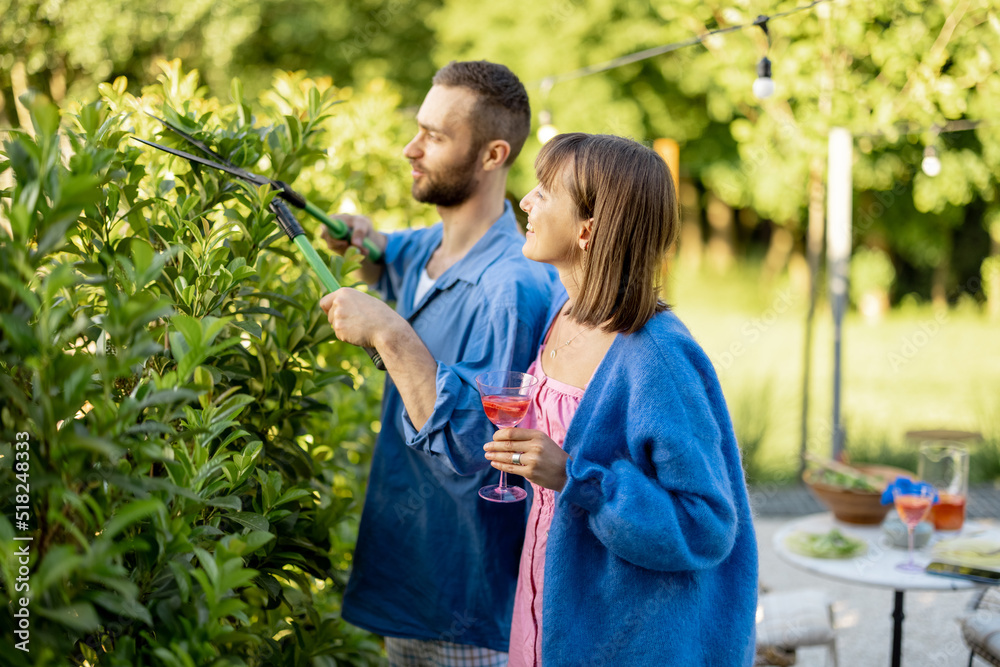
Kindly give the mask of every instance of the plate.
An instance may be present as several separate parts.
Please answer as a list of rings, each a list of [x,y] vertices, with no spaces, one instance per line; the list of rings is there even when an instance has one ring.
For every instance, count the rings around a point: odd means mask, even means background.
[[[932,555],[934,559],[968,567],[993,569],[1000,570],[1000,541],[992,539],[970,537],[968,538],[957,537],[939,541],[932,548]]]
[[[868,549],[865,541],[844,535],[839,529],[835,528],[826,533],[811,533],[803,531],[794,531],[785,538],[785,546],[792,552],[799,555],[815,558],[836,559],[846,559],[855,557],[864,553]]]

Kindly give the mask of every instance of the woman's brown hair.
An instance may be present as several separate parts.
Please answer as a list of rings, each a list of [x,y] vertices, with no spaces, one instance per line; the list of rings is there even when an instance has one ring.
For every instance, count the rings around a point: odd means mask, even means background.
[[[591,237],[584,259],[579,296],[570,313],[575,321],[595,326],[600,325],[608,332],[634,333],[643,327],[654,314],[668,308],[659,298],[662,259],[677,237],[679,227],[677,202],[673,179],[665,162],[653,150],[634,141],[617,136],[570,133],[557,136],[543,146],[535,162],[537,178],[547,188],[552,189],[566,165],[570,177],[564,185],[577,204],[580,220],[593,219]]]

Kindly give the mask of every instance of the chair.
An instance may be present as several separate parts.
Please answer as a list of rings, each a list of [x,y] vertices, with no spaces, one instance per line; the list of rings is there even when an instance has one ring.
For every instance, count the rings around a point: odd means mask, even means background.
[[[995,587],[983,589],[970,600],[968,612],[960,621],[961,630],[964,642],[970,648],[969,667],[973,666],[976,656],[989,664],[1000,667],[1000,591]]]
[[[796,648],[826,645],[833,667],[837,667],[836,637],[833,625],[832,605],[826,593],[818,590],[805,589],[790,591],[760,593],[758,600],[756,623],[757,643],[757,665],[794,665]]]

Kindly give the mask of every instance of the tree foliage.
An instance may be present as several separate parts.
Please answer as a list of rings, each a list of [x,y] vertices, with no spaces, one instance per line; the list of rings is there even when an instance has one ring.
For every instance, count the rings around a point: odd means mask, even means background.
[[[179,57],[203,71],[211,90],[220,95],[239,74],[252,96],[268,87],[273,68],[332,76],[339,86],[363,89],[383,81],[398,92],[401,105],[417,105],[435,68],[454,58],[489,58],[506,63],[531,84],[535,109],[550,108],[560,129],[623,134],[647,141],[664,135],[680,141],[682,174],[732,207],[755,211],[743,220],[751,227],[761,220],[784,226],[802,239],[810,178],[824,167],[828,129],[843,125],[855,133],[859,157],[855,166],[857,244],[888,249],[905,275],[941,267],[978,265],[985,255],[979,231],[987,208],[995,202],[999,161],[996,123],[987,122],[967,131],[937,134],[955,120],[989,120],[1000,94],[995,75],[1000,44],[999,0],[881,0],[860,5],[834,0],[769,22],[770,39],[756,26],[708,38],[704,43],[545,89],[543,79],[648,48],[751,22],[759,15],[786,12],[806,3],[655,2],[621,3],[610,0],[562,0],[492,4],[436,0],[350,0],[332,5],[311,0],[175,4],[0,0],[11,19],[0,26],[0,89],[6,90],[0,110],[14,125],[14,92],[31,87],[55,96],[83,97],[98,83],[125,73],[136,86],[153,78],[155,56]],[[777,93],[762,103],[750,94],[757,61],[766,54],[772,59]],[[925,144],[937,146],[944,169],[931,178],[919,170]],[[521,193],[531,187],[530,159],[516,164],[511,189]],[[539,145],[532,139],[525,153],[529,158]]]
[[[0,115],[0,125],[18,125],[14,99],[29,88],[44,92],[60,103],[64,97],[89,100],[98,85],[124,75],[136,88],[155,79],[158,58],[181,58],[188,67],[199,69],[216,95],[228,90],[232,77],[242,78],[251,96],[269,88],[274,70],[306,70],[313,77],[330,76],[342,87],[364,87],[371,81],[384,78],[403,91],[405,105],[417,104],[434,70],[428,54],[434,37],[421,18],[440,4],[439,0],[349,0],[333,3],[310,0],[231,0],[224,2],[197,0],[181,3],[126,0],[0,0]]]
[[[928,4],[911,0],[881,0],[863,5],[834,1],[769,22],[770,41],[755,27],[707,38],[703,44],[545,88],[544,79],[659,45],[686,40],[714,29],[752,23],[758,15],[782,13],[807,3],[658,2],[650,4],[589,0],[537,3],[522,0],[502,5],[446,4],[431,17],[439,40],[435,51],[439,63],[454,57],[485,57],[507,63],[533,85],[534,109],[550,108],[559,129],[626,134],[643,141],[666,135],[681,142],[681,171],[736,208],[752,208],[761,217],[799,230],[806,214],[809,174],[816,157],[824,167],[829,128],[843,126],[855,133],[858,151],[855,169],[857,242],[889,246],[903,261],[930,268],[950,257],[952,231],[964,222],[963,207],[997,200],[998,126],[990,120],[1000,101],[1000,85],[995,74],[1000,56],[1000,3],[995,0],[945,0]],[[766,54],[772,59],[776,94],[766,101],[755,100],[751,92],[757,61]],[[926,144],[935,144],[944,167],[939,177],[929,177],[919,170]],[[985,120],[970,131],[937,134],[960,120]],[[523,189],[532,177],[525,163],[517,181]]]

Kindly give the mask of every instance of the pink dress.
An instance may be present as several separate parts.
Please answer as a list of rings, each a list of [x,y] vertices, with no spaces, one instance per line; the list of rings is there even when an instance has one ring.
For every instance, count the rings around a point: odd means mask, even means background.
[[[542,611],[542,598],[545,556],[549,529],[553,517],[555,492],[532,483],[533,497],[520,561],[510,640],[508,667],[534,667],[541,664]],[[567,429],[583,395],[584,390],[547,377],[542,369],[540,348],[539,354],[527,372],[541,380],[531,407],[519,427],[543,431],[562,448]]]

